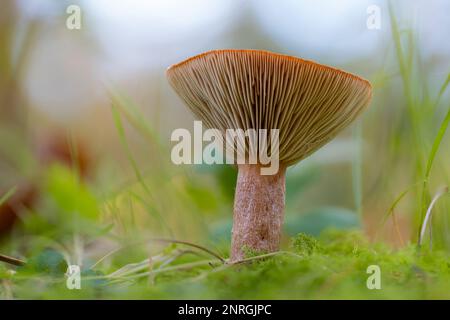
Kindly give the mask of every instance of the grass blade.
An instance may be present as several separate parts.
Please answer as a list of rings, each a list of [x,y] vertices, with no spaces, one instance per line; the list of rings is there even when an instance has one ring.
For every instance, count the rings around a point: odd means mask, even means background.
[[[146,184],[136,162],[132,154],[127,141],[125,131],[122,122],[121,117],[117,109],[115,104],[113,102],[112,107],[112,112],[114,120],[115,125],[118,132],[121,143],[125,151],[129,161],[132,167],[136,177],[143,188],[149,195],[151,194],[150,190]]]
[[[2,205],[4,203],[10,198],[14,195],[17,190],[17,187],[15,186],[11,188],[4,194],[4,195],[0,197],[0,205]]]
[[[439,198],[448,193],[448,187],[444,187],[442,190],[438,191],[434,197],[433,198],[427,210],[424,220],[423,220],[420,232],[418,243],[419,249],[422,244],[426,229],[428,221],[431,219],[432,210],[435,204]],[[431,223],[430,225],[430,232],[431,230]]]

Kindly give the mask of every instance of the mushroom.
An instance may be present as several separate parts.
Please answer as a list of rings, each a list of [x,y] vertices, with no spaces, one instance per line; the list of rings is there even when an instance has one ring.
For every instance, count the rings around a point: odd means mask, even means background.
[[[209,127],[225,133],[227,129],[279,130],[278,172],[271,175],[261,174],[261,168],[265,166],[259,161],[255,164],[238,164],[238,175],[235,195],[230,262],[234,262],[243,259],[248,251],[259,252],[273,252],[279,250],[285,206],[285,176],[286,168],[300,161],[334,138],[340,131],[351,123],[369,104],[371,97],[371,86],[368,81],[349,73],[330,67],[295,57],[259,50],[241,50],[230,49],[209,51],[183,61],[168,68],[167,75],[170,84],[196,117]]]

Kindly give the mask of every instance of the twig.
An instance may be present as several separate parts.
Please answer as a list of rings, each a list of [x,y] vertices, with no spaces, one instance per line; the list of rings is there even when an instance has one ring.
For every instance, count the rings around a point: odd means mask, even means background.
[[[193,247],[200,250],[205,252],[220,260],[223,263],[227,262],[221,256],[205,247],[192,243],[186,241],[171,239],[155,238],[151,238],[147,240],[144,242],[150,241],[168,243],[173,243],[182,244]],[[120,247],[110,252],[98,260],[93,266],[96,266],[108,257],[122,250],[132,246],[137,245],[142,243],[142,241],[140,241]],[[155,257],[152,258],[155,259]]]
[[[128,264],[113,272],[105,276],[108,277],[120,277],[137,272],[143,270],[147,269],[149,264],[149,259],[146,259],[141,262]],[[157,255],[153,257],[152,258],[153,263],[161,261],[164,261],[164,256],[160,255]]]
[[[25,261],[15,258],[0,254],[0,261],[13,265],[18,266],[23,266],[27,263]]]
[[[189,263],[179,265],[171,266],[165,268],[159,269],[155,269],[150,272],[145,272],[123,277],[117,278],[117,280],[131,280],[143,277],[148,276],[151,274],[155,275],[156,274],[169,271],[174,271],[194,268],[197,267],[210,265],[215,262],[212,260],[204,260],[200,261],[197,261]],[[103,276],[101,277],[94,277],[84,278],[89,280],[96,279],[104,279],[108,277]]]
[[[225,263],[226,262],[224,258],[221,257],[221,256],[205,247],[192,243],[186,241],[169,239],[155,238],[157,239],[150,239],[150,241],[162,242],[169,243],[183,244],[186,245],[199,249],[208,253],[218,259],[223,263]]]

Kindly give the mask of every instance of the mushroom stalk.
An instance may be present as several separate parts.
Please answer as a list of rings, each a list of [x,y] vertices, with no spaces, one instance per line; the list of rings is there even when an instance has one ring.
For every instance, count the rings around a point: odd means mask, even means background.
[[[228,129],[239,130],[262,130],[272,128],[278,129],[282,134],[279,138],[279,152],[278,157],[280,168],[277,174],[264,176],[260,174],[261,165],[240,165],[235,195],[234,216],[231,255],[230,261],[236,261],[245,257],[246,248],[251,251],[268,252],[278,251],[284,212],[285,190],[285,172],[287,167],[299,162],[335,137],[338,133],[352,122],[369,104],[371,97],[371,84],[366,80],[341,70],[291,56],[256,50],[238,50],[229,49],[211,51],[189,58],[168,68],[167,73],[168,81],[197,118],[205,122],[209,128],[226,133]],[[258,144],[256,152],[260,155],[262,146]],[[232,151],[241,152],[240,145]]]
[[[280,241],[284,216],[285,198],[285,167],[280,167],[279,171],[274,175],[261,175],[259,165],[239,165],[235,196],[233,221],[231,255],[230,261],[237,261],[243,259],[247,250],[259,252],[273,252],[278,250]]]

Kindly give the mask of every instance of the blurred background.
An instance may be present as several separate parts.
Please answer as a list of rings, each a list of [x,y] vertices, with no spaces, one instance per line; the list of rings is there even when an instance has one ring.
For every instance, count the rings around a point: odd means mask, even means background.
[[[118,241],[134,241],[151,237],[167,237],[192,241],[215,247],[229,243],[236,170],[230,166],[174,166],[170,160],[170,134],[176,127],[192,130],[194,119],[167,83],[164,72],[168,66],[203,51],[222,48],[243,48],[262,49],[292,55],[330,65],[355,73],[369,80],[373,86],[373,103],[362,117],[336,139],[309,158],[288,170],[287,185],[286,239],[300,232],[317,235],[326,228],[361,229],[373,240],[400,247],[417,240],[420,224],[433,196],[450,183],[450,140],[443,124],[450,106],[449,83],[450,57],[450,2],[444,0],[388,1],[224,0],[128,0],[63,1],[59,0],[3,0],[0,10],[0,247],[21,257],[39,246],[61,246],[72,260],[80,261],[106,250]],[[433,209],[433,246],[450,248],[449,219],[450,197],[442,196]],[[80,30],[66,27],[74,11],[66,11],[71,4],[79,7],[81,15]]]

